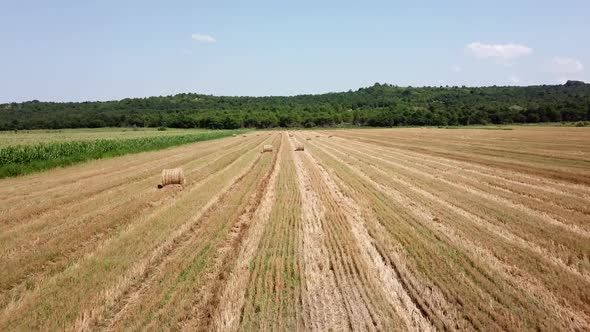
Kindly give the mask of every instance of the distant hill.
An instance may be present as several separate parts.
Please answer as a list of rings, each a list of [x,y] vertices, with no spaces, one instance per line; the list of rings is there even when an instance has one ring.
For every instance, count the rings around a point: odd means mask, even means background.
[[[347,124],[367,126],[428,125],[447,125],[527,123],[590,120],[590,84],[577,81],[569,81],[563,85],[551,85],[520,87],[402,87],[377,83],[370,87],[346,92],[280,97],[238,97],[216,96],[188,93],[171,96],[125,99],[119,101],[58,103],[34,101],[20,103],[0,104],[0,130],[25,129],[135,126],[158,127],[163,126],[180,128],[199,127],[203,128],[278,127],[302,127],[333,126]]]

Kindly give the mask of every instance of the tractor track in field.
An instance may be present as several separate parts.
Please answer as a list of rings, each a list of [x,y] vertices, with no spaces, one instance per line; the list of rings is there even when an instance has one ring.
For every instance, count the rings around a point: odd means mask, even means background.
[[[300,154],[302,160],[299,166],[305,168],[305,173],[310,175],[309,179],[304,180],[311,190],[323,214],[321,226],[324,231],[323,247],[328,256],[329,260],[321,265],[329,265],[337,286],[342,294],[351,329],[376,330],[391,329],[398,324],[399,318],[397,313],[404,312],[397,308],[390,308],[389,296],[385,296],[384,284],[373,264],[372,259],[363,247],[362,240],[353,232],[359,220],[354,220],[344,209],[342,194],[327,173],[309,153],[305,152]],[[427,329],[428,324],[420,321],[416,315],[418,325]],[[406,322],[411,326],[409,318]]]
[[[131,203],[136,201],[141,204],[143,209],[162,205],[167,200],[173,200],[176,195],[170,196],[170,190],[156,190],[153,184],[159,181],[159,171],[148,178],[140,181],[135,182],[131,185],[127,184],[127,187],[132,187],[133,191],[130,195],[124,195],[124,190],[110,190],[104,193],[94,195],[86,199],[79,199],[76,203],[69,206],[65,213],[57,206],[53,211],[37,217],[29,222],[20,224],[12,229],[6,231],[4,235],[8,237],[20,233],[27,232],[31,232],[47,223],[51,221],[51,227],[58,229],[47,235],[51,237],[58,234],[57,231],[63,231],[56,228],[67,221],[72,226],[90,221],[85,219],[92,218],[92,213],[106,213],[116,208],[123,207]],[[240,150],[231,150],[220,155],[194,168],[189,168],[186,174],[192,178],[183,186],[189,189],[201,182],[215,170],[210,170],[215,163],[227,157],[233,157],[225,164],[234,162],[239,156],[231,156]],[[117,197],[124,196],[111,203],[105,202],[104,207],[98,208],[88,204],[99,198],[105,200],[110,196],[112,201],[112,195]],[[76,210],[77,206],[90,205],[87,212]],[[174,195],[183,192],[173,191]],[[37,245],[43,244],[37,241]]]
[[[590,191],[589,148],[583,143],[590,140],[590,131],[531,127],[508,131],[419,129],[372,129],[304,131],[260,131],[234,137],[91,162],[0,181],[0,263],[7,268],[0,270],[0,330],[141,331],[172,330],[209,331],[447,331],[451,330],[582,331],[590,329]],[[183,167],[187,184],[155,189],[162,168]],[[263,145],[272,145],[273,152],[261,152]]]
[[[553,310],[568,318],[571,323],[568,328],[585,326],[590,324],[590,316],[575,312],[571,306],[554,296],[543,287],[542,283],[531,275],[515,266],[507,264],[500,260],[491,252],[479,246],[468,238],[440,222],[432,222],[436,215],[427,210],[411,208],[409,210],[420,219],[423,224],[450,238],[455,246],[463,248],[468,251],[476,258],[485,259],[488,265],[501,273],[507,279],[513,279],[520,287],[538,295]],[[373,180],[359,168],[355,168],[351,166],[351,170],[360,178],[367,180],[376,188],[393,199],[407,206],[412,207],[415,201],[411,198],[402,193],[378,183]],[[409,183],[405,182],[401,185],[420,194],[426,199],[439,203],[447,210],[451,210],[463,215],[469,219],[478,220],[478,217],[471,214],[464,210],[458,210],[441,199],[436,197],[427,191],[421,190]],[[322,150],[332,157],[337,159],[344,164],[350,165],[329,152]],[[534,252],[538,252],[542,256],[547,254],[537,248]],[[567,269],[567,265],[559,264],[559,267]],[[479,224],[486,224],[486,222],[480,219]],[[389,175],[383,171],[379,170],[385,176]],[[504,234],[503,230],[498,230],[499,234]]]
[[[265,228],[260,227],[260,238],[249,265],[248,278],[241,278],[246,282],[244,288],[236,296],[241,298],[241,310],[237,316],[225,319],[223,321],[231,320],[234,325],[220,324],[217,330],[221,331],[252,330],[302,330],[304,325],[302,307],[290,303],[302,303],[302,292],[301,285],[305,280],[302,264],[301,251],[303,247],[301,234],[302,216],[301,188],[296,176],[293,147],[288,139],[283,136],[284,141],[280,159],[281,163],[273,193],[273,204],[270,208],[268,219],[264,222]]]
[[[340,205],[345,215],[347,215],[351,233],[355,238],[361,248],[361,255],[366,264],[370,265],[369,269],[374,273],[372,282],[376,284],[376,287],[381,287],[381,294],[388,294],[385,299],[392,307],[395,311],[397,315],[408,329],[424,331],[433,331],[434,327],[431,324],[424,316],[420,309],[407,293],[398,273],[392,268],[387,266],[383,258],[373,244],[374,240],[369,233],[366,227],[367,220],[365,220],[362,210],[354,200],[339,189],[345,185],[342,181],[338,181],[319,161],[313,158],[315,163],[320,171],[324,181],[330,189],[332,196]]]
[[[445,183],[454,188],[471,193],[475,196],[483,197],[488,201],[497,202],[504,206],[508,203],[508,206],[516,206],[516,208],[532,216],[537,220],[545,221],[552,225],[565,228],[573,233],[578,235],[582,238],[586,238],[588,234],[576,227],[567,227],[557,221],[550,216],[536,212],[519,204],[515,204],[502,199],[496,199],[496,197],[484,192],[474,190],[459,183],[436,177],[428,173],[409,168],[398,163],[394,163],[388,160],[361,152],[354,152],[361,156],[356,159],[360,162],[365,162],[372,159],[382,161],[386,164],[394,166],[406,170],[411,174],[415,174],[420,178],[427,178]],[[463,207],[457,205],[447,200],[451,204],[449,208],[453,209],[458,208],[463,211],[463,214],[468,213],[470,217],[480,221],[483,224],[487,224],[490,222],[484,220],[485,216],[477,216],[471,213]],[[410,188],[414,187],[405,179],[400,178],[396,173],[392,178],[405,187]],[[382,173],[387,171],[380,166],[370,164],[367,166],[381,170]],[[441,200],[446,200],[443,196],[435,197],[431,194],[423,191],[434,199]],[[504,229],[498,228],[498,234],[511,234]],[[514,234],[519,241],[530,242],[529,240],[522,238],[517,234]],[[539,252],[543,251],[543,255],[548,254],[541,249],[535,249]],[[566,264],[562,261],[560,265],[566,268]],[[344,147],[342,150],[352,152]],[[531,243],[533,247],[539,247]],[[577,270],[573,272],[579,273]],[[382,174],[387,175],[387,173]]]
[[[152,177],[133,184],[133,188],[138,185],[138,190],[134,190],[133,193],[100,208],[96,208],[91,205],[88,207],[89,211],[83,214],[76,210],[77,206],[87,204],[96,197],[81,200],[66,210],[66,215],[59,208],[49,215],[41,216],[36,218],[29,223],[25,223],[5,232],[4,236],[9,237],[14,236],[18,236],[18,233],[30,233],[43,226],[48,223],[51,223],[51,228],[55,229],[49,233],[44,229],[44,235],[48,238],[53,238],[63,231],[59,226],[67,222],[69,227],[75,227],[92,221],[93,214],[104,215],[118,208],[127,208],[125,212],[129,213],[129,206],[140,204],[136,207],[145,211],[161,205],[168,201],[173,200],[177,195],[183,192],[172,191],[174,195],[170,196],[171,190],[167,188],[164,190],[156,190],[153,184],[158,180]],[[238,150],[233,150],[229,152],[206,162],[206,163],[188,171],[186,175],[192,175],[192,179],[184,186],[189,189],[203,180],[208,173],[210,175],[211,171],[207,169],[213,166],[216,162],[225,157],[230,156]],[[120,196],[124,192],[111,192],[106,194]],[[41,239],[41,242],[36,239],[36,245],[42,245],[45,240]],[[27,246],[21,246],[20,250],[28,250]],[[227,161],[230,163],[238,158],[236,157]],[[195,171],[202,174],[193,174]],[[14,250],[11,254],[15,254]]]
[[[195,158],[194,153],[189,150],[183,154],[175,155],[170,158],[163,158],[155,162],[151,161],[141,161],[138,165],[108,172],[106,176],[102,173],[97,174],[90,178],[86,177],[76,177],[74,172],[71,186],[60,184],[55,190],[43,191],[29,199],[40,197],[51,197],[51,204],[47,201],[27,209],[17,204],[8,210],[6,215],[0,216],[0,224],[4,227],[13,227],[8,221],[18,222],[18,227],[26,223],[22,221],[34,221],[38,222],[47,216],[60,212],[60,208],[65,207],[69,209],[85,203],[91,200],[100,198],[105,195],[111,196],[128,189],[130,181],[134,185],[140,185],[147,182],[153,182],[155,177],[159,176],[161,169],[182,166],[187,167],[215,154],[215,149],[208,149],[200,156]],[[230,145],[230,149],[237,147],[243,142]],[[14,201],[22,201],[22,197],[16,197]],[[55,197],[53,191],[61,196]],[[78,195],[70,195],[75,191]]]
[[[485,181],[491,186],[495,186],[503,185],[502,188],[510,191],[519,196],[525,196],[540,200],[532,195],[514,191],[509,185],[524,186],[527,190],[544,191],[553,195],[546,196],[547,199],[556,199],[565,197],[569,200],[579,203],[586,198],[590,197],[580,197],[577,195],[549,185],[550,184],[541,185],[525,182],[524,179],[518,179],[525,174],[516,174],[513,176],[504,175],[496,170],[486,168],[472,164],[439,158],[434,158],[431,156],[423,154],[416,154],[391,148],[383,148],[355,142],[347,142],[346,146],[354,146],[365,151],[369,151],[384,154],[390,157],[394,157],[398,160],[428,168],[437,172],[437,174],[446,174],[457,175],[466,178],[468,174],[475,177],[489,179]],[[570,211],[579,213],[585,215],[590,215],[590,207],[576,206],[578,208],[583,207],[583,210],[572,208],[564,203],[572,203],[565,201],[561,205],[550,201],[551,205]],[[559,185],[568,186],[565,183]]]
[[[120,212],[110,206],[101,212],[94,211],[99,214],[79,225],[81,225],[113,215],[117,218],[109,218],[109,222],[115,225],[108,228],[101,233],[93,233],[90,237],[78,236],[71,234],[69,240],[62,239],[64,234],[69,234],[67,229],[57,229],[45,235],[46,241],[66,243],[67,246],[54,254],[58,257],[48,264],[34,267],[36,269],[22,274],[22,279],[16,283],[16,287],[31,280],[48,277],[52,273],[58,273],[67,267],[66,263],[71,261],[73,257],[81,258],[83,254],[88,254],[100,247],[103,242],[109,239],[109,234],[113,234],[122,229],[132,221],[128,219],[140,214],[144,214],[144,220],[149,220],[151,216],[157,215],[173,206],[180,195],[187,194],[194,190],[199,188],[199,183],[205,179],[201,177],[198,181],[191,181],[183,191],[179,191],[174,188],[167,188],[159,191],[154,188],[153,184],[146,183],[144,187],[148,188],[148,196],[141,196],[135,199],[138,205],[126,204]],[[28,246],[22,246],[10,251],[9,255],[15,255],[19,254],[24,257],[20,260],[31,262],[26,255],[34,247]],[[77,226],[76,218],[69,218],[61,216],[56,223],[50,225],[54,228],[67,221],[69,229]],[[44,243],[39,241],[39,236],[37,236],[35,246],[36,250],[44,247]],[[224,166],[219,172],[232,165],[239,155],[234,159],[229,159],[230,163]],[[0,256],[5,261],[10,262],[8,254],[4,253]],[[219,158],[230,155],[236,151],[232,151]],[[122,220],[119,225],[113,223],[118,220]],[[71,241],[77,237],[79,242]],[[88,227],[80,229],[87,231]],[[48,249],[53,249],[54,247],[48,246]],[[134,197],[134,193],[128,197]],[[35,251],[30,253],[34,255]],[[24,250],[17,250],[23,248]]]
[[[122,277],[120,281],[116,283],[112,289],[104,292],[104,301],[108,301],[112,297],[116,297],[116,294],[124,291],[126,285],[131,281],[138,278],[137,276],[141,275],[144,269],[149,266],[148,262],[152,260],[150,257],[143,263],[136,264],[136,267],[131,270],[131,277]],[[162,214],[166,209],[174,208],[175,200],[170,200],[168,204],[160,206],[155,210],[148,214],[142,216],[142,220],[137,221],[125,227],[120,233],[125,234],[133,233],[134,229],[146,223],[152,218]],[[35,296],[38,290],[34,289],[26,293],[16,301],[11,302],[2,314],[8,317],[14,310],[18,310],[26,299]],[[166,241],[154,250],[154,260],[160,256],[156,253],[164,253],[171,245],[171,241],[174,242],[174,238],[178,238],[182,235],[183,231],[187,231],[190,227],[190,223],[184,223],[182,231],[177,231],[171,240]],[[102,242],[95,247],[94,251],[85,254],[85,257],[92,257],[94,253],[99,251],[103,248],[108,248],[110,243],[118,239],[111,237]],[[92,321],[91,317],[102,311],[100,310],[93,310],[89,313],[82,313],[80,322]],[[188,195],[202,187],[204,183],[190,188],[183,193],[183,197]],[[226,172],[240,157],[229,164],[223,167],[218,173]],[[208,207],[212,205],[218,197],[216,196],[205,205]],[[251,162],[249,167],[243,170],[244,173],[251,168],[255,163]],[[76,263],[67,267],[70,268],[76,268]],[[240,176],[233,176],[235,181]],[[0,321],[2,320],[0,315]]]
[[[245,237],[249,229],[252,225],[253,220],[267,194],[272,195],[272,180],[280,166],[279,153],[283,147],[281,134],[277,144],[276,140],[273,145],[277,153],[273,153],[269,168],[265,171],[260,179],[257,183],[256,187],[247,204],[232,227],[232,231],[226,237],[218,251],[219,255],[216,257],[211,270],[208,271],[207,280],[200,290],[203,293],[193,295],[194,300],[190,306],[190,310],[188,314],[189,319],[180,324],[184,328],[192,330],[211,331],[218,323],[215,319],[216,310],[219,306],[231,272],[235,267],[238,261],[240,246],[245,241]]]
[[[75,200],[67,195],[71,191],[77,191],[86,196],[91,196],[116,187],[127,185],[131,179],[145,179],[145,173],[153,172],[155,174],[166,165],[176,165],[194,161],[196,156],[203,153],[202,157],[212,153],[216,150],[209,148],[195,153],[194,148],[189,145],[174,155],[169,155],[164,151],[150,152],[150,157],[125,156],[127,168],[118,167],[111,159],[105,163],[109,166],[104,166],[87,175],[84,171],[77,172],[73,170],[84,167],[78,166],[68,169],[57,169],[50,171],[57,174],[54,181],[34,182],[30,184],[34,189],[26,194],[20,195],[15,195],[11,193],[15,188],[7,193],[1,192],[6,202],[19,201],[23,198],[33,199],[48,196],[52,198],[52,209]],[[22,211],[32,214],[38,214],[48,209],[47,205],[39,205],[32,211]],[[107,173],[109,181],[95,181],[103,178]],[[232,146],[233,142],[228,141],[224,143]],[[68,170],[66,175],[58,176]],[[30,175],[33,177],[41,175]],[[65,181],[61,178],[66,177]]]
[[[277,157],[273,168],[264,190],[263,196],[260,201],[257,208],[248,210],[248,215],[252,220],[237,251],[236,265],[227,278],[226,285],[221,291],[219,299],[219,304],[216,309],[215,313],[210,316],[211,321],[206,325],[211,329],[213,328],[218,331],[233,331],[237,330],[241,313],[244,305],[246,285],[250,277],[249,266],[254,258],[257,249],[261,240],[266,223],[268,222],[275,199],[276,193],[275,193],[278,174],[280,174],[283,150],[291,148],[289,144],[283,140],[277,152]],[[247,214],[240,217],[246,222]]]
[[[313,330],[326,330],[330,329],[341,330],[351,327],[352,322],[343,310],[344,306],[343,296],[336,282],[333,270],[330,265],[326,255],[325,241],[320,219],[323,213],[318,206],[318,197],[312,190],[311,184],[303,172],[304,168],[301,158],[295,158],[295,166],[297,177],[301,186],[301,200],[304,207],[302,217],[302,241],[305,282],[303,297],[303,309],[306,325]]]
[[[417,147],[412,145],[398,145],[390,143],[385,143],[379,140],[368,138],[353,138],[351,139],[373,144],[379,144],[394,147],[411,152],[420,153],[460,161],[472,163],[487,167],[493,166],[502,170],[509,171],[515,171],[521,173],[532,173],[534,177],[540,178],[541,177],[547,178],[551,182],[559,183],[567,182],[574,186],[587,192],[590,184],[590,179],[586,176],[582,176],[569,173],[563,173],[558,170],[545,168],[540,166],[528,166],[522,163],[511,161],[496,160],[492,159],[497,155],[492,155],[487,158],[476,158],[472,155],[468,155],[457,152],[451,153],[434,148]]]
[[[475,163],[468,160],[459,159],[455,159],[450,156],[435,156],[427,151],[418,151],[406,150],[390,143],[385,140],[372,140],[368,143],[363,140],[352,138],[345,140],[347,144],[360,145],[365,147],[370,146],[372,150],[376,150],[387,153],[389,155],[395,155],[401,158],[409,158],[447,165],[451,167],[469,170],[470,172],[474,172],[476,176],[489,176],[499,178],[504,181],[511,181],[532,187],[536,190],[540,190],[552,192],[562,195],[567,195],[573,197],[590,198],[590,190],[588,186],[568,182],[560,181],[540,176],[533,175],[519,170],[505,169],[498,169],[485,164]]]
[[[155,249],[148,258],[131,269],[133,273],[122,278],[115,289],[104,291],[106,308],[83,313],[73,329],[78,330],[96,325],[100,321],[99,327],[109,330],[124,313],[126,307],[134,304],[142,292],[146,291],[155,281],[152,276],[166,263],[166,258],[171,255],[181,247],[188,244],[198,236],[199,226],[207,217],[208,212],[227,197],[227,196],[255,166],[260,161],[260,155],[239,174],[233,177],[229,184],[213,197],[185,224],[179,229],[166,241]]]

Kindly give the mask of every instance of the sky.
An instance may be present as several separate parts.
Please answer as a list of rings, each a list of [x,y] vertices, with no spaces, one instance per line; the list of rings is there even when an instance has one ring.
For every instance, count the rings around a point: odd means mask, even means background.
[[[248,1],[54,0],[50,1],[0,0],[0,103],[32,100],[53,101],[90,101],[166,95],[188,92],[218,95],[246,95],[253,96],[309,94],[355,90],[378,82],[404,86],[466,85],[471,86],[560,84],[569,79],[590,81],[590,0],[487,1],[468,0],[430,1]]]

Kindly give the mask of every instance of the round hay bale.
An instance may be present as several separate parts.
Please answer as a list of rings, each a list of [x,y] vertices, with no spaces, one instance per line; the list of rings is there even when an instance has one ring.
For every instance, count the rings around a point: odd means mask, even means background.
[[[297,144],[295,148],[295,151],[304,151],[304,145],[302,144]]]
[[[307,141],[310,141],[312,139],[310,138],[306,138]]]
[[[232,137],[236,137],[237,135],[236,134],[232,134]]]
[[[248,136],[244,135],[241,137],[245,137],[244,138]]]
[[[293,134],[289,134],[289,137],[294,137]]]
[[[263,148],[262,152],[264,153],[265,152],[272,152],[273,150],[273,146],[271,145],[264,145]]]
[[[182,185],[185,183],[185,179],[183,171],[181,168],[176,168],[172,169],[163,169],[161,174],[162,180],[161,186],[163,187],[167,185],[173,184],[177,184]]]

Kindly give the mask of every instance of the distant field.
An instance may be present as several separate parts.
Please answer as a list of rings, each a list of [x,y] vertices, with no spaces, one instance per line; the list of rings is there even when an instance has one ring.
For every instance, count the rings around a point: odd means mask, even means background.
[[[0,331],[25,330],[174,330],[205,331],[314,330],[318,331],[391,330],[590,331],[590,128],[516,127],[512,130],[446,129],[422,128],[253,132],[242,135],[98,161],[0,181],[0,313]],[[186,185],[156,189],[162,168],[182,167],[187,179]],[[272,153],[260,153],[265,144],[273,144]],[[305,151],[293,151],[301,143]]]
[[[0,145],[0,178],[21,175],[57,167],[66,166],[90,160],[118,156],[126,154],[162,149],[174,146],[219,138],[245,132],[245,130],[171,130],[162,131],[143,129],[145,130],[105,129],[80,129],[77,130],[16,132],[3,132],[0,136],[6,145]]]
[[[48,130],[23,130],[15,132],[13,131],[0,131],[0,147],[12,145],[25,144],[48,143],[57,142],[106,139],[119,139],[138,138],[160,136],[168,136],[198,134],[212,131],[201,129],[168,129],[164,131],[159,131],[155,128],[101,128],[91,129],[88,128],[84,129],[70,129]]]

